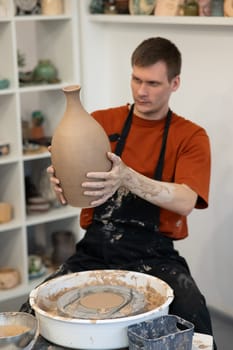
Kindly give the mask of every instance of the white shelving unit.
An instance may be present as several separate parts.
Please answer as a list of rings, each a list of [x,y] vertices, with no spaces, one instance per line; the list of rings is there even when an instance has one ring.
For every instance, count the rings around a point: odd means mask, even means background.
[[[9,0],[5,2],[7,9],[6,16],[0,18],[0,77],[10,79],[10,87],[0,91],[0,141],[5,140],[10,143],[10,155],[0,156],[0,202],[9,202],[13,208],[13,218],[9,223],[0,224],[0,267],[10,267],[19,269],[21,282],[17,287],[7,290],[0,290],[0,302],[28,293],[44,276],[39,279],[30,281],[28,271],[29,237],[40,237],[49,247],[51,233],[60,230],[69,230],[75,233],[76,237],[80,239],[79,220],[79,209],[68,206],[50,210],[44,213],[28,215],[26,208],[25,191],[25,176],[29,174],[36,182],[42,170],[50,164],[50,152],[26,155],[23,153],[21,124],[23,120],[30,121],[32,110],[42,110],[46,118],[44,126],[45,136],[51,136],[63,113],[65,105],[65,99],[61,90],[63,86],[75,83],[80,83],[79,62],[79,38],[77,0],[64,0],[64,14],[55,16],[37,15],[31,15],[15,16],[14,0]],[[26,70],[32,70],[41,59],[50,59],[58,70],[59,80],[58,84],[19,86],[18,76],[17,50],[26,55]]]
[[[151,16],[143,15],[109,15],[96,14],[92,15],[87,15],[89,22],[109,23],[130,24],[148,24],[146,25],[152,24],[156,25],[157,24],[163,24],[167,25],[172,24],[181,25],[216,26],[233,26],[233,17],[221,17],[193,16],[157,16],[149,15]]]

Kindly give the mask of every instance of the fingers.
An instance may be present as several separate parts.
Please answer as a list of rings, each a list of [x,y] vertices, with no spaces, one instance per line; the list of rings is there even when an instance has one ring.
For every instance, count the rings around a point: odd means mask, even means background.
[[[108,187],[107,182],[105,181],[100,181],[96,182],[92,181],[93,182],[86,182],[82,183],[82,187],[84,188],[99,189],[103,189],[107,187]]]
[[[63,194],[58,192],[56,192],[56,194],[57,198],[62,205],[66,205],[67,203],[67,202]]]
[[[119,165],[121,161],[121,158],[115,154],[111,152],[107,152],[107,155],[109,159],[110,160],[114,163],[112,164]]]
[[[58,180],[55,176],[55,170],[53,166],[51,165],[47,168],[47,172],[50,176],[51,174],[50,178],[50,182],[54,184],[54,185],[58,185],[60,183],[59,178]]]
[[[107,199],[111,197],[112,196],[105,195],[103,196],[98,199],[91,202],[91,206],[96,207],[101,205],[106,202]]]
[[[50,178],[51,183],[53,184],[53,188],[56,194],[57,198],[61,204],[65,205],[66,203],[67,205],[67,202],[63,193],[63,191],[61,187],[59,186],[61,185],[54,184],[53,181],[54,178]],[[55,180],[57,180],[56,177]]]
[[[47,173],[52,176],[50,176],[50,182],[53,187],[54,192],[55,191],[57,198],[60,202],[60,203],[64,205],[68,203],[67,202],[64,196],[62,188],[60,186],[60,181],[59,179],[55,177],[55,170],[53,166],[51,164],[47,169]]]
[[[53,166],[51,164],[48,168],[47,166],[47,172],[48,174],[52,174],[52,176],[55,172],[55,170]]]
[[[107,179],[109,177],[109,173],[107,172],[90,172],[86,174],[87,179],[88,178],[91,178],[101,180],[99,179],[103,180]]]
[[[101,183],[93,182],[93,183],[90,182],[85,184],[90,186],[84,191],[84,195],[87,196],[92,197],[96,197],[97,199],[91,202],[91,206],[96,207],[94,206],[98,206],[104,203],[108,199],[111,197],[112,197],[116,190],[116,188],[108,183],[109,182],[99,182]]]
[[[111,175],[112,171],[114,171],[116,167],[120,165],[121,163],[122,162],[120,157],[111,152],[108,152],[107,154],[108,158],[112,161],[113,165],[112,169],[108,172],[88,172],[86,175],[87,179],[88,178],[98,179],[105,180],[112,176]]]
[[[101,197],[109,195],[111,193],[108,191],[105,190],[107,189],[102,189],[104,190],[94,191],[95,190],[91,191],[84,191],[84,195],[94,197]]]
[[[113,165],[111,170],[108,172],[90,172],[85,176],[92,181],[87,181],[81,184],[85,190],[83,195],[89,196],[93,196],[99,198],[98,200],[93,202],[92,205],[99,205],[103,203],[115,193],[121,184],[121,175],[120,177],[121,169],[121,165],[122,163],[121,158],[113,153],[109,152],[107,154]]]

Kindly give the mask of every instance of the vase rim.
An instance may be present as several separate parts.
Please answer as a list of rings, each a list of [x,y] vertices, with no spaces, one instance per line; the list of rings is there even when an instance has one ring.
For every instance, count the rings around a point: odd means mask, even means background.
[[[82,88],[81,87],[80,85],[68,85],[70,86],[65,86],[62,90],[65,92],[69,92],[78,91]]]

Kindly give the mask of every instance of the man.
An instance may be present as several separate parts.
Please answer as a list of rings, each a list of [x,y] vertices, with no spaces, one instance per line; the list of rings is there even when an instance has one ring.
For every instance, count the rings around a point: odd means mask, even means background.
[[[194,323],[196,332],[212,334],[211,323],[205,300],[191,276],[187,263],[174,248],[172,241],[185,238],[188,234],[186,218],[194,208],[206,208],[208,204],[210,169],[210,148],[208,136],[203,128],[179,116],[170,110],[169,101],[171,94],[177,90],[180,84],[181,54],[175,45],[167,39],[158,37],[145,40],[136,48],[132,55],[132,71],[131,86],[134,104],[94,112],[93,117],[102,125],[109,137],[113,151],[107,154],[112,163],[112,169],[108,172],[95,172],[86,174],[90,180],[82,184],[85,196],[99,196],[92,204],[95,208],[83,209],[81,215],[81,226],[87,230],[85,236],[76,246],[76,253],[67,260],[53,276],[77,271],[114,268],[138,271],[161,278],[173,288],[175,297],[170,307],[170,312]],[[52,166],[47,169],[51,176],[51,181],[62,203],[66,202]]]

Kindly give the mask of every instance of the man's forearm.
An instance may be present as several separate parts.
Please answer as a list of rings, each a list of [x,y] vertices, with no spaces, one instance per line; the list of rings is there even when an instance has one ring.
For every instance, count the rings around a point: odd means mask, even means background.
[[[157,205],[161,207],[175,212],[182,215],[187,216],[191,212],[195,205],[197,198],[197,194],[191,189],[187,186],[183,184],[179,184],[157,181],[140,174],[125,165],[123,179],[123,186],[125,187],[133,193],[146,200],[153,204]]]

